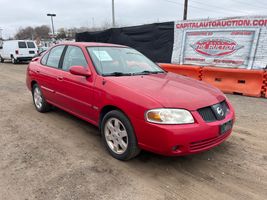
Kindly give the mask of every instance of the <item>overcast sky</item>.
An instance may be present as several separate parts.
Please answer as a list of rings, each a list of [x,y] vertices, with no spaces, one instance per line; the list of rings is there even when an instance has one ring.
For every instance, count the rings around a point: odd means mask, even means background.
[[[56,29],[63,27],[67,28],[84,26],[89,27],[96,26],[100,26],[107,22],[111,24],[111,0],[42,0],[0,0],[0,26],[3,30],[3,37],[6,38],[13,35],[20,27],[31,26],[39,26],[45,24],[50,26],[50,19],[45,15],[48,13],[56,13],[55,24]],[[181,20],[183,15],[183,4],[184,0],[115,0],[115,9],[116,23],[122,26],[133,25],[138,25],[146,23],[161,22],[168,21]],[[267,15],[267,0],[189,0],[189,4],[188,19],[205,18],[209,17],[211,18],[250,15]]]

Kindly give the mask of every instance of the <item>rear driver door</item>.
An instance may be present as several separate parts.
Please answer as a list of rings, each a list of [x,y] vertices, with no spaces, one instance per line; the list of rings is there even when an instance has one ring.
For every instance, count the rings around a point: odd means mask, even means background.
[[[38,82],[40,85],[42,91],[46,99],[56,105],[58,105],[59,101],[60,101],[60,97],[57,93],[59,85],[61,82],[61,69],[59,68],[62,58],[63,53],[64,51],[65,45],[61,45],[53,48],[47,53],[43,56],[39,66],[36,70],[36,72],[38,76]]]

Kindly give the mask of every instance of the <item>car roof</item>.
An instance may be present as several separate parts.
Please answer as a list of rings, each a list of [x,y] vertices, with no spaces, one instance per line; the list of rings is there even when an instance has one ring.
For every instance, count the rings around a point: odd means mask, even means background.
[[[3,42],[36,42],[33,40],[6,40]]]
[[[115,44],[106,43],[90,42],[64,42],[57,44],[59,45],[63,45],[61,44],[68,45],[73,45],[87,47],[93,47],[97,46],[108,47],[127,47],[127,46]]]

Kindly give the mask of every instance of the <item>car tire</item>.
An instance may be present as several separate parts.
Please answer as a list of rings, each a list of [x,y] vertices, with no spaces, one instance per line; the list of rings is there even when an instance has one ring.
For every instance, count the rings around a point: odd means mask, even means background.
[[[106,148],[111,155],[115,158],[119,160],[128,160],[133,158],[137,156],[140,152],[134,130],[128,118],[122,112],[117,110],[113,110],[113,111],[108,112],[104,117],[101,123],[101,134],[103,142]]]
[[[4,59],[0,56],[0,62],[3,63],[4,63]]]
[[[17,64],[18,63],[17,59],[15,59],[12,55],[11,60],[12,64]]]
[[[39,86],[37,85],[39,84],[34,84],[32,88],[32,94],[33,102],[37,111],[43,113],[50,111],[52,106],[46,101]]]

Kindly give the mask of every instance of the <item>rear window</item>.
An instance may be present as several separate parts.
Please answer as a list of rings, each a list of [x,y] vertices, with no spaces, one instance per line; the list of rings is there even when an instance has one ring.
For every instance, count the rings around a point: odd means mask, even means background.
[[[28,49],[29,48],[35,48],[35,46],[34,42],[27,42]]]
[[[58,68],[61,56],[63,51],[65,47],[66,46],[60,45],[62,46],[57,46],[50,50],[52,51],[49,52],[49,56],[46,62],[46,65],[51,67]]]
[[[41,62],[42,65],[46,65],[49,53],[47,53],[42,57]]]
[[[19,49],[20,48],[27,48],[26,43],[24,42],[18,42]]]

